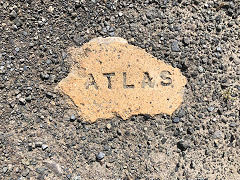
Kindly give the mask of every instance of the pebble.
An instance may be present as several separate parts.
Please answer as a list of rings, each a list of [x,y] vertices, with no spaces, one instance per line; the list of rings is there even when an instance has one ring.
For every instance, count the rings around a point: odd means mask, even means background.
[[[120,129],[117,129],[117,133],[120,137],[122,134],[122,133]]]
[[[70,180],[71,179],[71,175],[69,174],[67,174],[66,177]]]
[[[29,34],[25,31],[23,31],[23,35],[26,36]]]
[[[210,112],[212,112],[214,109],[214,107],[211,106],[206,109]]]
[[[66,60],[67,54],[66,52],[62,52],[62,57],[63,61],[65,58]]]
[[[33,146],[32,143],[29,143],[28,146],[28,151],[32,151],[33,150]]]
[[[237,85],[234,87],[240,91],[240,85]]]
[[[46,65],[47,63],[48,65],[52,63],[53,62],[49,59],[47,59],[46,61]]]
[[[115,33],[113,32],[109,32],[109,35],[112,37],[116,36],[115,35]]]
[[[178,117],[174,117],[173,122],[174,123],[179,123],[180,122],[180,118]]]
[[[228,24],[228,27],[231,27],[235,24],[234,21],[230,21]]]
[[[203,73],[204,72],[204,68],[201,66],[199,66],[198,69],[199,73]]]
[[[25,98],[21,98],[23,97],[19,98],[19,100],[20,104],[25,105],[26,103],[26,102]]]
[[[42,146],[42,150],[46,150],[48,147],[48,145],[44,144]]]
[[[178,117],[180,118],[184,117],[186,113],[185,112],[182,108],[178,113]]]
[[[222,48],[221,47],[217,47],[216,50],[218,52],[222,52]]]
[[[55,161],[49,160],[47,161],[44,162],[44,163],[46,166],[47,167],[57,175],[62,175],[63,171],[60,165],[61,164],[56,163]]]
[[[216,27],[216,31],[219,32],[223,29],[222,28],[221,25],[217,25]]]
[[[173,52],[180,52],[180,47],[179,49],[178,40],[177,42],[176,40],[172,42],[171,48]]]
[[[28,176],[29,172],[29,169],[25,169],[22,173],[23,178],[24,177]]]
[[[120,12],[118,14],[119,17],[123,16],[123,14],[124,13]]]
[[[35,146],[41,148],[43,143],[41,142],[37,142],[36,141]]]
[[[105,156],[106,155],[102,152],[99,152],[96,156],[97,160],[102,160]]]
[[[0,74],[4,74],[5,72],[4,68],[6,68],[4,66],[0,66]]]
[[[47,170],[47,169],[43,167],[39,167],[38,169],[37,167],[35,171],[40,174],[44,174],[45,170]]]
[[[81,180],[81,178],[78,174],[78,176],[76,176],[72,179],[75,180]]]
[[[223,133],[220,131],[218,130],[214,132],[213,136],[214,137],[212,138],[219,139],[223,137]]]
[[[15,10],[14,10],[10,13],[10,17],[13,19],[15,19],[17,16],[17,14]]]
[[[190,43],[190,38],[186,37],[184,37],[183,40],[184,45],[189,45]]]
[[[186,151],[189,147],[188,143],[182,140],[178,142],[177,145],[178,149],[180,149],[182,151]]]
[[[195,163],[192,161],[191,160],[190,167],[191,169],[195,169]]]
[[[212,121],[215,122],[218,120],[215,118],[213,118]]]
[[[17,47],[15,49],[16,52],[19,52],[20,49]]]
[[[194,129],[189,127],[187,130],[187,134],[192,135],[194,131]]]
[[[235,127],[237,124],[234,122],[232,122],[232,124],[231,122],[229,126],[231,127]]]
[[[107,129],[110,130],[112,126],[111,125],[109,122],[106,126]]]
[[[42,80],[46,80],[49,79],[50,75],[47,73],[41,73],[41,76]]]
[[[13,23],[12,28],[15,32],[16,31],[18,30],[18,27],[14,24]]]
[[[168,139],[163,137],[161,140],[161,143],[164,144],[166,143],[167,140]]]
[[[8,171],[8,167],[3,167],[2,171],[3,171],[4,174]]]
[[[70,117],[70,121],[75,121],[76,119],[75,115],[73,113]]]
[[[49,5],[48,12],[53,13],[54,9],[51,5],[50,7]]]

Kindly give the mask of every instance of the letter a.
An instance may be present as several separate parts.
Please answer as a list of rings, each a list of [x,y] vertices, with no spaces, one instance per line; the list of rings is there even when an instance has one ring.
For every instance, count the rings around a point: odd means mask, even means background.
[[[90,86],[94,86],[96,90],[97,88],[98,90],[98,87],[94,78],[92,74],[89,74],[88,77],[88,81],[84,84],[86,85],[86,89],[89,89]]]

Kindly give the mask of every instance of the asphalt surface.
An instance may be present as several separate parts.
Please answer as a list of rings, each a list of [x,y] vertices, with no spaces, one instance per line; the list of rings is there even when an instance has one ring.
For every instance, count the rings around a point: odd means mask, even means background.
[[[128,1],[92,0],[59,1],[41,0],[22,0],[16,1],[0,0],[0,179],[71,179],[75,180],[84,179],[180,179],[210,179],[236,180],[240,178],[240,78],[240,0],[229,1],[173,0],[132,0]],[[151,117],[147,115],[136,115],[125,121],[118,117],[108,120],[100,120],[92,124],[82,121],[75,110],[66,103],[66,97],[54,90],[57,84],[68,75],[70,67],[67,49],[71,47],[78,47],[96,37],[113,37],[113,36],[125,38],[131,44],[142,48],[154,56],[175,67],[179,68],[188,81],[185,88],[184,101],[180,109],[176,111],[172,117],[165,115],[158,115]]]

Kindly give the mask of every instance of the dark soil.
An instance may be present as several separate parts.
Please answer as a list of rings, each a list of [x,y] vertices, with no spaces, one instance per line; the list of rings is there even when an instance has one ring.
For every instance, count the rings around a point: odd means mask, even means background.
[[[235,180],[240,179],[240,43],[240,0],[234,0],[131,0],[125,1],[115,0],[72,0],[68,1],[32,0],[0,0],[0,179],[57,179],[130,179],[169,179],[173,180],[192,179],[214,179]],[[67,76],[70,66],[68,59],[67,48],[74,46],[80,46],[93,38],[100,37],[118,36],[127,39],[129,43],[142,48],[159,59],[181,69],[183,75],[187,77],[188,81],[185,89],[184,102],[181,107],[172,117],[164,115],[157,115],[153,117],[142,115],[135,116],[125,121],[120,118],[116,118],[109,120],[101,120],[92,124],[81,121],[81,117],[68,105],[64,96],[54,90],[58,82]]]

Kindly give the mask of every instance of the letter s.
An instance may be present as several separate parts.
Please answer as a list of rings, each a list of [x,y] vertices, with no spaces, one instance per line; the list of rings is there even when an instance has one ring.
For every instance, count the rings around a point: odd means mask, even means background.
[[[163,71],[160,73],[160,77],[165,81],[161,81],[161,85],[164,86],[170,86],[168,85],[172,84],[172,80],[169,76],[172,74],[168,71]]]

